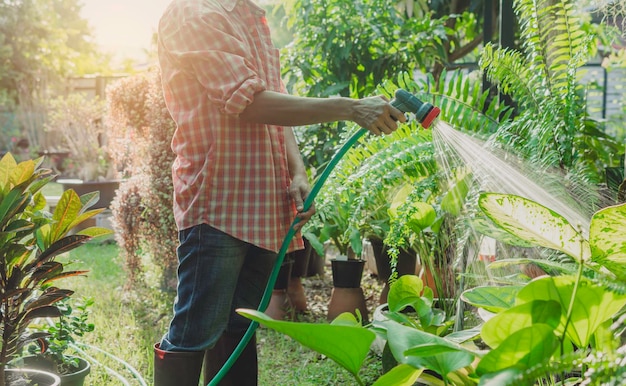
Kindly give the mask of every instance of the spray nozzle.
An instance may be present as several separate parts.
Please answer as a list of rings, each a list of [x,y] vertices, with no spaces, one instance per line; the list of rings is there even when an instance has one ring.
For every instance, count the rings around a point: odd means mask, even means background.
[[[427,102],[422,102],[412,94],[402,89],[398,89],[395,93],[395,98],[390,103],[396,108],[406,113],[414,113],[417,119],[422,126],[427,129],[439,115],[441,111],[440,109]]]

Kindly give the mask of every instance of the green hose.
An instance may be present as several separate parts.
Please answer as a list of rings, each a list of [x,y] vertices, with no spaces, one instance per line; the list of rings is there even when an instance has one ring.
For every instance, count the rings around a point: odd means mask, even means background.
[[[390,103],[395,107],[405,113],[413,113],[424,128],[428,128],[441,111],[429,103],[424,103],[411,94],[404,90],[398,89],[395,94],[395,98]],[[318,193],[336,165],[346,153],[368,130],[361,128],[347,140],[332,158],[320,176],[314,184],[303,205],[303,211],[307,211],[311,206]],[[289,246],[296,232],[294,226],[300,221],[297,217],[291,225],[283,241],[259,306],[258,310],[264,313],[271,299],[273,288]],[[252,321],[240,342],[220,370],[206,386],[215,386],[220,382],[236,361],[253,336],[258,326],[258,322]]]
[[[311,206],[319,191],[338,162],[345,154],[368,130],[362,128],[352,135],[333,157],[313,186],[303,205],[303,211],[307,211]],[[276,261],[270,276],[258,309],[259,311],[264,312],[267,308],[271,299],[272,291],[289,246],[296,233],[294,227],[299,221],[297,217],[292,223],[285,237],[278,253]],[[216,375],[206,386],[212,386],[217,385],[231,368],[251,339],[255,332],[258,326],[258,322],[252,321],[246,332],[237,346],[229,358]]]

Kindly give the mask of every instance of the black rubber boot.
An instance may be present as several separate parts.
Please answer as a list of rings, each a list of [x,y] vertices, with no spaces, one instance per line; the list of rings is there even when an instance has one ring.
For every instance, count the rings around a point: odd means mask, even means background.
[[[241,353],[241,354],[230,369],[218,384],[220,386],[256,386],[258,381],[258,366],[256,346],[256,333],[250,340]],[[244,333],[238,334],[229,333],[225,332],[214,347],[206,352],[204,362],[204,385],[207,385],[215,377],[243,337]]]
[[[204,352],[175,352],[160,350],[160,342],[154,345],[154,386],[198,386],[204,356]]]

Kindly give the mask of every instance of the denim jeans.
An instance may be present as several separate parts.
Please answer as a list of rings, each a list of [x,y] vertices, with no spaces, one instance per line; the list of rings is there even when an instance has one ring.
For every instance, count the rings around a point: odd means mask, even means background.
[[[202,351],[213,347],[224,331],[235,332],[244,332],[251,322],[234,311],[238,308],[246,308],[257,309],[259,305],[275,261],[277,254],[242,241],[205,224],[201,224],[179,232],[179,245],[177,251],[179,261],[177,295],[174,304],[174,315],[167,332],[162,339],[160,349],[168,351]]]

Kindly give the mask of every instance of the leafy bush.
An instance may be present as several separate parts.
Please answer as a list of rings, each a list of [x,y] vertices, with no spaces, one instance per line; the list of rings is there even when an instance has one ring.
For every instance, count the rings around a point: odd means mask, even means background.
[[[128,178],[121,184],[117,196],[112,205],[117,240],[124,256],[126,268],[129,274],[128,284],[132,285],[138,279],[143,270],[142,257],[150,258],[154,264],[162,269],[160,276],[161,285],[166,288],[173,288],[175,284],[176,254],[177,236],[172,207],[172,192],[171,167],[174,157],[170,147],[170,141],[175,125],[166,108],[162,94],[159,71],[155,70],[150,72],[123,79],[110,86],[107,91],[109,108],[107,124],[113,135],[122,144],[126,146],[113,155],[123,166],[123,174]]]

